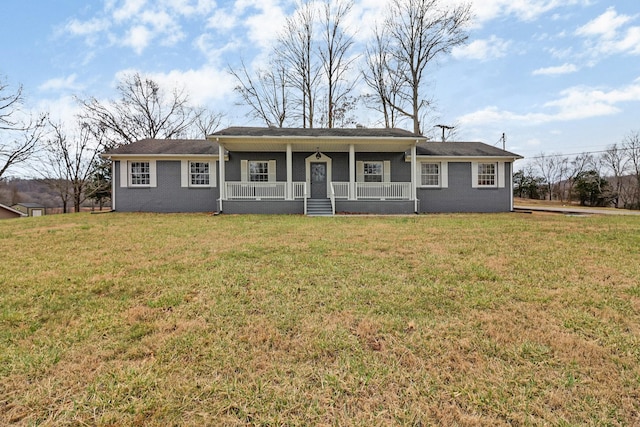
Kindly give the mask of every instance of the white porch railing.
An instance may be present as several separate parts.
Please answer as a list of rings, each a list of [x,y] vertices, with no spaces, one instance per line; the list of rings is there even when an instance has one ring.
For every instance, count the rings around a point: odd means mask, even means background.
[[[411,182],[385,182],[369,183],[355,182],[356,196],[352,199],[367,199],[390,200],[411,200]],[[349,182],[333,182],[332,186],[335,198],[345,199],[349,198]]]
[[[356,183],[356,194],[358,199],[377,199],[386,200],[390,199],[403,200],[411,200],[411,182],[384,182],[382,183]]]
[[[293,197],[296,199],[305,198],[306,196],[306,182],[293,182]]]
[[[226,193],[227,199],[264,200],[262,199],[283,200],[287,199],[287,182],[232,182],[226,181]],[[305,197],[306,187],[306,182],[292,182],[293,199],[301,199]]]
[[[265,200],[307,199],[306,182],[292,182],[292,197],[288,197],[287,182],[226,182],[226,199]],[[350,198],[354,200],[363,199],[386,200],[411,200],[411,182],[395,182],[367,183],[357,182],[355,185],[356,197]],[[349,199],[349,182],[331,182],[329,197],[335,207],[335,199]]]
[[[335,198],[348,198],[349,196],[349,182],[332,182],[331,185],[333,192]]]

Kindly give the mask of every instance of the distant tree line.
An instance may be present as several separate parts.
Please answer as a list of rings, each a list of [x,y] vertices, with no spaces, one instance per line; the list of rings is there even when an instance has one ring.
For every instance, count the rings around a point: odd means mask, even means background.
[[[542,154],[531,159],[525,167],[514,173],[514,196],[523,198],[556,200],[569,203],[577,200],[581,205],[592,206],[613,206],[617,208],[640,209],[640,131],[631,131],[621,142],[609,146],[601,153],[584,153],[572,157],[558,154]]]

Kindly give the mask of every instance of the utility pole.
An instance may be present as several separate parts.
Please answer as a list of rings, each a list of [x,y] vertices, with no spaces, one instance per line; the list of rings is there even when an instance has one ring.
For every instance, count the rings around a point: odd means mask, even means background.
[[[503,150],[506,150],[506,134],[504,133],[502,133],[501,142],[502,140],[502,146]]]
[[[450,130],[454,129],[454,126],[451,126],[439,124],[440,125],[436,125],[433,127],[438,127],[442,129],[442,142],[445,142],[445,128],[446,130]]]

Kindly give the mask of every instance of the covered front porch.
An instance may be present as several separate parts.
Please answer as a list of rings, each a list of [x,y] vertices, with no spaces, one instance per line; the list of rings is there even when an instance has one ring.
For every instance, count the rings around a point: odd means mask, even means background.
[[[415,160],[416,144],[421,141],[413,137],[391,137],[295,136],[289,137],[260,135],[256,136],[219,135],[215,138],[221,152],[229,161],[220,163],[220,211],[236,213],[308,213],[309,202],[323,199],[330,202],[331,213],[350,212],[408,213],[417,211]],[[410,162],[404,157],[407,151],[411,152]]]
[[[412,201],[411,192],[411,182],[364,183],[360,182],[351,183],[347,182],[330,182],[327,198],[330,202],[332,215],[338,212],[368,212],[377,210],[381,213],[393,213],[394,209],[391,207],[399,205],[389,203],[389,208],[381,210],[371,206],[376,201],[378,205],[382,202]],[[286,182],[263,183],[259,182],[225,182],[225,189],[226,197],[225,204],[238,206],[242,205],[233,202],[265,202],[261,204],[266,207],[266,202],[275,202],[271,204],[275,211],[283,209],[295,214],[297,205],[301,203],[302,213],[308,214],[308,202],[312,197],[306,182],[294,182],[290,185]],[[255,206],[251,210],[259,209],[257,205],[244,203],[244,207]],[[413,205],[404,203],[403,213],[407,213],[405,208]],[[294,202],[285,205],[277,202]],[[312,199],[322,199],[323,197],[316,197]]]

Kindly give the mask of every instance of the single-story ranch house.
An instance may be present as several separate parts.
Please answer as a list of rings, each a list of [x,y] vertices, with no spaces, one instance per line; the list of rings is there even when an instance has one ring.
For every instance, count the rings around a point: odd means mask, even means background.
[[[206,140],[142,140],[116,148],[102,156],[112,160],[113,169],[112,208],[119,211],[177,212],[270,213],[321,215],[345,213],[400,214],[434,212],[505,212],[513,209],[512,186],[513,163],[521,156],[480,142],[430,142],[424,136],[400,129],[315,129],[231,127],[211,134]]]

